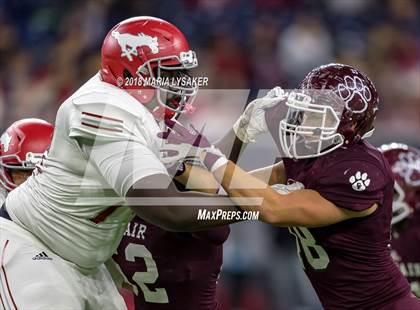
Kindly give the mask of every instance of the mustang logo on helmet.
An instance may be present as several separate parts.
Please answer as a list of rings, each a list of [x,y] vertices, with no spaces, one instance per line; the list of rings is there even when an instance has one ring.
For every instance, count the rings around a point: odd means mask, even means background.
[[[6,132],[1,136],[0,143],[3,147],[3,151],[6,152],[8,152],[10,145],[10,143],[12,139],[12,137]]]
[[[133,61],[133,56],[138,56],[137,48],[143,46],[148,46],[153,54],[159,53],[158,38],[156,37],[152,37],[143,33],[141,33],[134,35],[127,33],[120,33],[117,31],[112,31],[111,36],[116,39],[122,50],[121,57],[127,57],[129,61]]]

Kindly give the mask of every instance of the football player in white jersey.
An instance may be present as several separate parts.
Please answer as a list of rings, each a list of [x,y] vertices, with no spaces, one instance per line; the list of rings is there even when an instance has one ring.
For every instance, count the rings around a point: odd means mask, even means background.
[[[160,129],[157,119],[166,119],[190,109],[197,90],[196,86],[144,84],[146,77],[158,81],[164,78],[188,78],[188,70],[197,66],[196,56],[183,35],[174,25],[160,19],[149,17],[135,17],[115,25],[105,38],[102,48],[102,60],[100,72],[94,76],[62,104],[57,114],[54,136],[49,153],[38,172],[8,195],[0,219],[0,267],[1,272],[0,291],[6,309],[125,309],[125,305],[103,263],[111,257],[118,245],[129,222],[135,214],[165,229],[187,231],[201,229],[233,221],[197,221],[197,209],[173,205],[173,197],[185,195],[205,197],[205,194],[178,192],[159,157],[160,140],[156,138]],[[238,210],[233,204],[209,206],[215,209]],[[214,161],[215,167],[223,163]]]
[[[21,184],[31,175],[36,165],[42,160],[42,156],[46,153],[50,145],[53,133],[53,126],[49,123],[43,120],[37,119],[23,119],[15,122],[5,130],[0,139],[0,206],[3,204],[8,193]]]
[[[29,118],[20,120],[15,122],[6,129],[1,136],[0,141],[0,206],[3,204],[9,192],[22,184],[33,172],[37,164],[39,164],[49,148],[53,134],[54,127],[49,123],[40,119]],[[3,283],[7,276],[3,265],[0,274],[0,304],[4,307],[0,309],[13,309],[14,300],[10,299],[8,281],[5,286]],[[8,217],[1,212],[5,210],[0,207],[0,216]]]

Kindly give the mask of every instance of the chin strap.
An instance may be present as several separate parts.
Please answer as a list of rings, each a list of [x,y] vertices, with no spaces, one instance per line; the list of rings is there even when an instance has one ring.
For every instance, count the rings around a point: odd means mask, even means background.
[[[375,130],[375,128],[372,128],[372,129],[363,134],[364,135],[360,138],[363,139],[368,138],[372,136]]]

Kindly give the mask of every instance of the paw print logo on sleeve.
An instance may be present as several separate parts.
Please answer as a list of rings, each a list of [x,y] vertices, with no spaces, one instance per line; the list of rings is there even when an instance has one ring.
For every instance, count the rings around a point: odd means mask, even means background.
[[[369,186],[370,182],[370,180],[367,173],[362,173],[359,171],[357,171],[356,174],[350,177],[349,181],[352,186],[353,189],[357,191],[363,191]]]

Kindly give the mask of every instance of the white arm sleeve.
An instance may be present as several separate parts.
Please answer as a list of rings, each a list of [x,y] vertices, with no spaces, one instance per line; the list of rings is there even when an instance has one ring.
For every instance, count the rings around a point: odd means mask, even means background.
[[[108,183],[121,197],[125,197],[129,189],[138,181],[148,176],[159,174],[163,174],[168,175],[167,170],[157,157],[152,151],[142,144],[134,141],[115,141],[117,142],[99,143],[95,143],[94,147],[83,146],[83,149],[91,162],[95,165]]]

